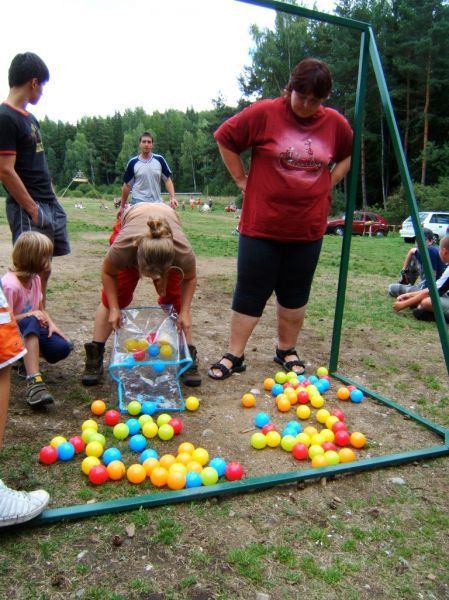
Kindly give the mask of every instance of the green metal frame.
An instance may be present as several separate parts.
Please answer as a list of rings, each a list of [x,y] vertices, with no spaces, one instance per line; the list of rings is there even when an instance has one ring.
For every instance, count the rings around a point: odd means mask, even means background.
[[[345,383],[355,383],[337,371],[348,271],[353,213],[355,203],[360,160],[360,153],[367,71],[369,57],[374,71],[394,148],[419,247],[423,261],[427,281],[431,282],[430,294],[435,310],[436,320],[447,369],[449,374],[449,337],[432,272],[431,264],[427,253],[416,200],[401,143],[372,28],[368,23],[319,12],[273,0],[235,0],[242,2],[357,30],[361,32],[359,68],[356,95],[352,163],[348,185],[347,222],[343,239],[335,314],[329,367],[331,375]],[[295,471],[179,491],[157,492],[136,497],[129,497],[86,505],[77,505],[47,510],[32,522],[39,525],[61,520],[76,519],[103,514],[205,499],[214,496],[222,496],[247,492],[300,481],[351,472],[387,467],[417,460],[442,456],[449,454],[449,430],[439,426],[384,397],[356,383],[367,396],[405,415],[438,435],[444,442],[440,445],[328,467]]]

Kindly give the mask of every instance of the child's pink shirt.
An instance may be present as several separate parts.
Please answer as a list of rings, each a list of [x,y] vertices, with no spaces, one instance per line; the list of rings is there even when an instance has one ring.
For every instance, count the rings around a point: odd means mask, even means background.
[[[40,277],[36,274],[32,275],[29,282],[29,287],[24,287],[13,272],[8,271],[1,279],[3,290],[9,305],[14,315],[19,315],[31,311],[38,310],[42,299],[41,284]]]

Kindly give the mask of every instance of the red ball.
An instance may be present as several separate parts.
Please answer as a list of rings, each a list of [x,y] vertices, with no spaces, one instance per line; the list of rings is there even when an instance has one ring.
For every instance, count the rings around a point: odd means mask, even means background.
[[[307,459],[308,455],[308,448],[306,445],[301,443],[298,443],[293,446],[292,450],[292,454],[295,459],[299,460],[303,460]]]
[[[288,381],[284,383],[283,386],[284,389],[288,388],[293,387],[291,383]]]
[[[181,433],[183,427],[181,419],[177,418],[171,418],[168,424],[172,426],[174,431],[174,434],[177,435]]]
[[[345,431],[347,430],[347,426],[345,422],[343,421],[336,421],[332,426],[332,430],[335,435],[338,431]]]
[[[297,392],[298,403],[301,404],[308,404],[309,402],[309,397],[308,392],[303,389],[302,389]]]
[[[77,435],[70,438],[69,441],[74,447],[75,448],[75,452],[76,454],[80,453],[84,450],[85,446],[85,443],[80,436]]]
[[[262,427],[261,432],[265,435],[270,431],[276,431],[276,426],[272,423],[268,423]]]
[[[99,485],[105,483],[109,478],[107,468],[103,465],[98,465],[91,468],[89,472],[88,477],[90,482],[95,485]]]
[[[311,385],[311,381],[307,379],[303,380],[302,379],[301,385],[305,387],[305,388],[309,385]]]
[[[58,453],[57,448],[50,445],[42,447],[39,453],[39,461],[44,464],[47,465],[54,463],[58,457]]]
[[[337,416],[337,417],[340,421],[344,421],[345,420],[345,416],[343,412],[339,409],[333,409],[330,414],[333,416]]]
[[[134,352],[133,353],[133,358],[137,361],[141,361],[145,359],[146,354],[145,350],[138,350]]]
[[[336,446],[333,442],[327,441],[326,441],[321,444],[321,445],[325,451],[331,450],[336,451]]]
[[[335,439],[334,441],[337,446],[341,446],[341,447],[349,445],[350,441],[350,434],[345,430],[340,430],[342,431],[337,431],[335,434]]]
[[[358,388],[354,385],[349,385],[345,387],[347,387],[347,388],[350,392],[355,390]]]
[[[114,426],[119,423],[119,422],[121,418],[119,411],[112,409],[106,412],[104,416],[105,424],[109,426]]]
[[[231,462],[226,466],[225,473],[225,478],[230,481],[234,481],[242,479],[244,474],[244,470],[242,465],[237,462]]]

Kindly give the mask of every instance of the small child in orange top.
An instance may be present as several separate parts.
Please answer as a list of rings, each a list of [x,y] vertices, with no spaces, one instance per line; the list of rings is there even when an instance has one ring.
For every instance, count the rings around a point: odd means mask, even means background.
[[[41,355],[50,363],[55,363],[67,357],[73,347],[61,330],[57,328],[48,314],[43,308],[42,299],[41,282],[38,274],[49,267],[53,251],[53,245],[50,239],[43,234],[33,231],[28,231],[21,234],[14,245],[12,256],[13,268],[2,277],[1,284],[9,305],[13,312],[24,341],[27,352],[23,359],[27,376],[27,386],[26,399],[28,404],[33,407],[53,402],[53,398],[46,387],[39,369],[39,359]]]

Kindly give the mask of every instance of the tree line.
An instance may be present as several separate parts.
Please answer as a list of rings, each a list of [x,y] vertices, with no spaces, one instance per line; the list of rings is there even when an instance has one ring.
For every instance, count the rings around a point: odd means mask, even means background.
[[[222,164],[213,136],[215,129],[227,118],[257,98],[278,96],[287,82],[291,68],[305,56],[315,56],[327,62],[333,74],[335,87],[327,103],[347,116],[349,122],[353,120],[360,46],[360,33],[350,29],[278,12],[273,30],[251,26],[252,47],[249,51],[251,62],[238,77],[242,96],[237,106],[228,106],[221,96],[214,100],[212,110],[197,112],[192,108],[185,111],[171,110],[147,114],[141,107],[106,117],[84,117],[75,125],[44,119],[41,125],[51,173],[57,190],[64,188],[78,170],[82,170],[99,192],[107,193],[119,188],[126,163],[138,150],[138,139],[141,132],[148,130],[155,136],[155,151],[165,156],[172,169],[176,190],[215,195],[237,195],[236,188]],[[374,30],[404,149],[420,206],[438,209],[446,208],[449,189],[449,115],[444,103],[449,91],[449,6],[447,0],[338,0],[333,12],[337,15],[371,23]],[[399,174],[374,75],[370,70],[367,83],[365,114],[363,127],[358,205],[362,207],[374,206],[393,218],[402,218],[407,211],[401,192]],[[334,203],[344,207],[344,194],[342,189],[335,194]]]

